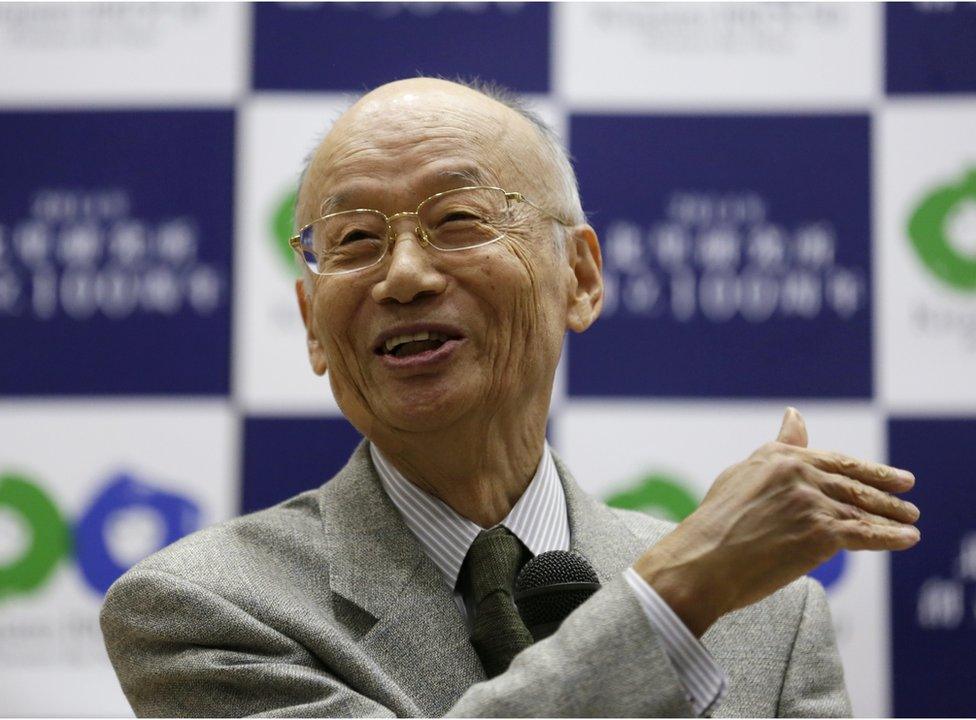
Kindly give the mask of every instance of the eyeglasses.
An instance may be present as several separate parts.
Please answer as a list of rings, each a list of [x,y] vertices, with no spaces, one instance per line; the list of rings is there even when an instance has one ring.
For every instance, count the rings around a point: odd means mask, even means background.
[[[498,228],[511,224],[513,204],[524,203],[563,225],[572,224],[527,200],[522,194],[488,186],[468,186],[437,193],[422,201],[413,212],[400,212],[390,216],[373,209],[352,209],[328,214],[304,226],[289,242],[314,275],[339,275],[367,269],[381,262],[397,239],[392,227],[393,221],[406,217],[416,217],[415,233],[421,244],[443,252],[453,252],[481,247],[498,241],[506,234]]]

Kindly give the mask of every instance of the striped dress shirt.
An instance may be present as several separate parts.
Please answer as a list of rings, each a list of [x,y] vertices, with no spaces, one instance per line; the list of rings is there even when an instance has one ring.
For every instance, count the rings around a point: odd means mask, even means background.
[[[457,579],[467,552],[482,528],[472,521],[459,515],[444,502],[422,490],[408,480],[370,443],[371,456],[385,491],[442,575],[450,588],[454,588],[454,598],[462,615],[469,620],[462,596],[457,587]],[[700,717],[725,696],[728,679],[704,647],[653,588],[630,567],[623,573],[651,625],[656,631],[684,689],[694,712]],[[553,550],[569,550],[570,534],[565,495],[547,443],[531,483],[501,523],[516,536],[534,556]]]

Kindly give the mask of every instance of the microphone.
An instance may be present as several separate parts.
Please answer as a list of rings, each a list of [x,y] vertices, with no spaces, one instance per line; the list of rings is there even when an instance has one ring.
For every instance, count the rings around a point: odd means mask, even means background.
[[[528,562],[521,570],[516,580],[514,601],[523,620],[536,642],[554,633],[566,617],[600,588],[598,577],[585,557],[576,552],[557,550],[542,553]]]

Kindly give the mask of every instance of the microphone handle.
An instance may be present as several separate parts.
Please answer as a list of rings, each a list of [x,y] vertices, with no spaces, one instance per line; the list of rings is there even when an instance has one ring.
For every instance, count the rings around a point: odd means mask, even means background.
[[[555,622],[544,623],[535,625],[529,629],[536,643],[548,637],[556,631],[561,625],[561,621],[553,621]]]
[[[600,583],[584,582],[572,582],[540,586],[529,590],[516,591],[514,599],[517,608],[526,626],[536,641],[542,640],[556,631],[567,616],[600,588]]]

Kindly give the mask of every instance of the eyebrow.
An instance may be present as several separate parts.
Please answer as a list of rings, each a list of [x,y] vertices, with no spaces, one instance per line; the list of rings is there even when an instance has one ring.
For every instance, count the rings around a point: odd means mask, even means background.
[[[341,194],[335,194],[325,198],[319,207],[319,215],[324,216],[334,212],[338,207],[346,202],[346,197]]]
[[[480,167],[474,166],[457,169],[441,171],[437,176],[441,178],[461,180],[476,185],[491,185],[497,181],[492,178],[483,170]]]
[[[440,180],[449,180],[460,181],[467,185],[494,185],[497,181],[480,167],[472,165],[464,167],[439,171],[434,177]],[[349,201],[349,195],[340,192],[326,197],[319,206],[319,215],[323,216],[335,212]]]

